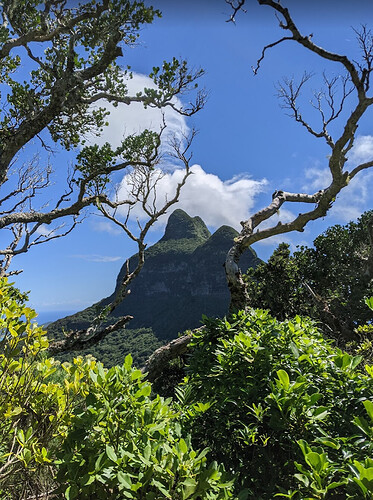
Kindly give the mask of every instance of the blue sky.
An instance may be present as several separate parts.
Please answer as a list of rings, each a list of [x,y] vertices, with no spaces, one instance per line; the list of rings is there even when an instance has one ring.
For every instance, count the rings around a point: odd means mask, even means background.
[[[269,51],[258,74],[254,76],[251,68],[256,62],[264,45],[283,35],[271,9],[248,2],[246,14],[238,14],[235,24],[225,22],[231,12],[223,0],[181,1],[157,0],[152,3],[163,12],[163,17],[141,31],[140,45],[126,52],[120,64],[131,66],[134,73],[133,91],[148,83],[146,76],[154,66],[175,56],[187,59],[191,66],[205,68],[206,74],[200,82],[209,92],[209,99],[204,109],[192,118],[186,119],[169,114],[171,131],[187,130],[194,126],[200,131],[193,144],[193,174],[178,205],[192,215],[201,215],[212,231],[224,223],[239,227],[239,221],[270,202],[271,194],[275,189],[312,192],[327,184],[327,161],[328,149],[322,141],[311,136],[279,107],[275,84],[284,77],[300,78],[305,70],[315,74],[308,87],[310,94],[305,93],[303,113],[315,124],[317,117],[309,105],[312,90],[320,88],[320,75],[324,69],[330,75],[339,74],[341,69],[337,64],[328,63],[288,41]],[[31,290],[31,303],[39,312],[80,310],[112,292],[117,274],[124,260],[134,252],[135,248],[122,233],[102,219],[94,215],[87,218],[68,236],[31,249],[28,253],[14,259],[14,268],[23,268],[23,273],[12,280],[23,290]],[[302,32],[313,35],[314,42],[331,50],[346,54],[353,59],[359,59],[359,52],[352,28],[364,23],[373,26],[373,9],[370,0],[317,2],[285,1]],[[287,235],[280,239],[258,243],[254,247],[260,257],[267,258],[280,240],[288,241],[293,247],[297,244],[311,244],[314,237],[331,224],[347,222],[365,210],[372,208],[373,174],[365,173],[347,188],[334,205],[327,218],[313,223],[300,235]],[[157,126],[159,118],[140,109],[126,107],[115,110],[102,140],[117,141],[124,132],[136,131],[147,125]],[[353,159],[357,160],[373,153],[373,117],[370,111],[360,125]],[[51,159],[61,183],[69,157],[59,153]],[[163,195],[174,185],[178,172],[169,172],[160,190]],[[148,244],[154,243],[161,235],[165,220],[149,235]],[[299,209],[286,204],[280,215],[285,220]]]

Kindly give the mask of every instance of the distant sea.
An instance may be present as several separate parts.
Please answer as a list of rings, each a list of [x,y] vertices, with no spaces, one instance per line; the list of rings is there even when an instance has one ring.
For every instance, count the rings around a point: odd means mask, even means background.
[[[35,318],[35,321],[40,325],[56,321],[56,320],[73,314],[77,311],[73,311],[69,310],[71,311],[51,311],[39,312],[37,318]]]

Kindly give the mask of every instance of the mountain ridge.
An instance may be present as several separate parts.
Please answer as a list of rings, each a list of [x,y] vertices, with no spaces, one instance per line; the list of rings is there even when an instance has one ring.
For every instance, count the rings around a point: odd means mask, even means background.
[[[128,314],[135,316],[129,325],[130,329],[151,329],[156,340],[162,342],[175,338],[177,334],[200,325],[203,314],[213,317],[222,316],[227,313],[229,301],[229,293],[223,268],[227,252],[231,246],[234,237],[239,233],[230,226],[221,226],[212,235],[200,217],[191,217],[181,209],[177,209],[169,217],[163,237],[145,251],[145,265],[130,287],[131,292],[112,314],[110,321]],[[68,331],[87,327],[99,309],[112,301],[126,271],[126,262],[118,273],[114,293],[81,312],[58,321],[49,326],[48,332],[56,338],[61,334],[62,328]],[[255,266],[261,261],[250,247],[241,260],[241,266],[244,271],[249,267]],[[129,260],[130,270],[136,265],[137,255],[133,255]]]

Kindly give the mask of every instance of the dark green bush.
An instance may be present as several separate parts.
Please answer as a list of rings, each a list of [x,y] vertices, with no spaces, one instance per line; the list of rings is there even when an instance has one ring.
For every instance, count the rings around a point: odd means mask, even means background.
[[[86,407],[76,414],[62,447],[59,456],[57,480],[67,499],[119,499],[126,498],[151,500],[166,498],[174,500],[195,499],[223,499],[231,497],[231,482],[223,483],[224,469],[215,462],[208,467],[206,457],[208,450],[196,453],[190,445],[189,438],[184,435],[178,422],[179,417],[167,401],[160,397],[150,398],[151,388],[150,384],[143,381],[141,371],[132,368],[132,357],[128,355],[123,366],[117,366],[105,371],[100,363],[89,374],[91,381],[89,392],[86,398]]]
[[[246,276],[251,307],[268,309],[279,321],[299,315],[306,315],[327,324],[324,332],[339,339],[343,337],[353,340],[357,337],[354,333],[355,328],[373,319],[373,314],[364,304],[364,296],[373,294],[373,282],[367,267],[371,247],[368,228],[373,215],[373,211],[367,211],[355,222],[351,222],[344,226],[336,225],[329,228],[315,239],[312,247],[301,247],[291,255],[289,245],[281,243],[267,262],[262,262],[258,267],[249,269]]]
[[[355,462],[368,469],[371,465],[365,461],[368,450],[371,457],[371,436],[355,437],[360,433],[356,422],[365,422],[367,404],[372,396],[372,368],[362,366],[362,356],[353,357],[332,346],[317,329],[312,321],[297,317],[292,321],[279,322],[271,317],[267,311],[257,310],[246,314],[241,312],[230,320],[207,320],[206,329],[195,333],[193,343],[194,351],[190,360],[189,375],[179,394],[180,403],[185,412],[187,423],[193,435],[194,446],[210,446],[213,458],[225,464],[227,469],[236,477],[237,490],[241,490],[239,498],[272,499],[276,493],[282,493],[292,498],[365,498],[355,479],[359,467]],[[329,469],[318,489],[311,487],[312,481],[299,477],[299,467],[309,468],[317,453],[322,456],[325,446],[328,452]],[[194,412],[198,401],[205,405],[205,412]],[[320,492],[333,482],[335,486],[325,493]],[[362,424],[367,434],[369,425]]]

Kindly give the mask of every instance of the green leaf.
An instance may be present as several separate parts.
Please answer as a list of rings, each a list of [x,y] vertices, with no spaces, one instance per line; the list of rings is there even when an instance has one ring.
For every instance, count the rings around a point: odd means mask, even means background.
[[[354,421],[355,425],[367,435],[369,436],[371,433],[371,429],[368,423],[364,417],[355,417],[353,421]]]
[[[277,371],[277,375],[281,384],[284,388],[286,391],[289,387],[290,383],[289,377],[286,371],[281,369]]]
[[[317,420],[321,420],[325,418],[328,414],[328,410],[327,407],[323,407],[323,406],[314,410],[312,417]]]
[[[363,402],[365,408],[372,422],[373,422],[373,402],[369,400],[367,400]]]
[[[364,359],[363,356],[354,356],[351,361],[350,367],[352,368],[350,369],[355,369],[362,361]]]
[[[134,370],[131,374],[131,380],[133,381],[141,378],[142,376],[142,374],[141,370]]]
[[[297,359],[299,358],[299,350],[296,345],[292,340],[290,343],[290,349],[292,352],[294,357]]]
[[[65,496],[67,500],[71,500],[77,498],[78,498],[79,491],[77,486],[75,484],[68,486],[68,487],[65,491]]]
[[[144,384],[134,395],[136,399],[139,399],[143,397],[147,397],[150,395],[151,391],[151,386],[148,384]]]
[[[124,367],[128,372],[131,369],[133,361],[131,354],[130,353],[125,357],[124,363]]]
[[[337,439],[334,439],[330,437],[326,438],[327,437],[321,437],[314,440],[317,442],[334,449],[339,449],[341,445],[340,444]]]
[[[120,470],[117,474],[117,477],[118,481],[122,487],[129,489],[131,489],[132,485],[132,482],[130,477],[129,474],[121,472]]]
[[[370,297],[365,299],[365,303],[373,312],[373,297]]]
[[[111,446],[107,444],[106,447],[106,453],[109,459],[116,463],[118,459],[118,458],[114,450]]]
[[[167,499],[168,498],[172,498],[168,491],[166,490],[164,485],[158,481],[154,479],[151,482],[151,484],[157,487],[159,491],[165,495]]]
[[[148,443],[144,449],[144,450],[143,454],[145,459],[148,460],[149,460],[149,459],[151,455],[152,448],[150,443]]]
[[[179,446],[181,451],[183,454],[187,453],[188,449],[188,448],[184,439],[182,437],[179,442]]]

